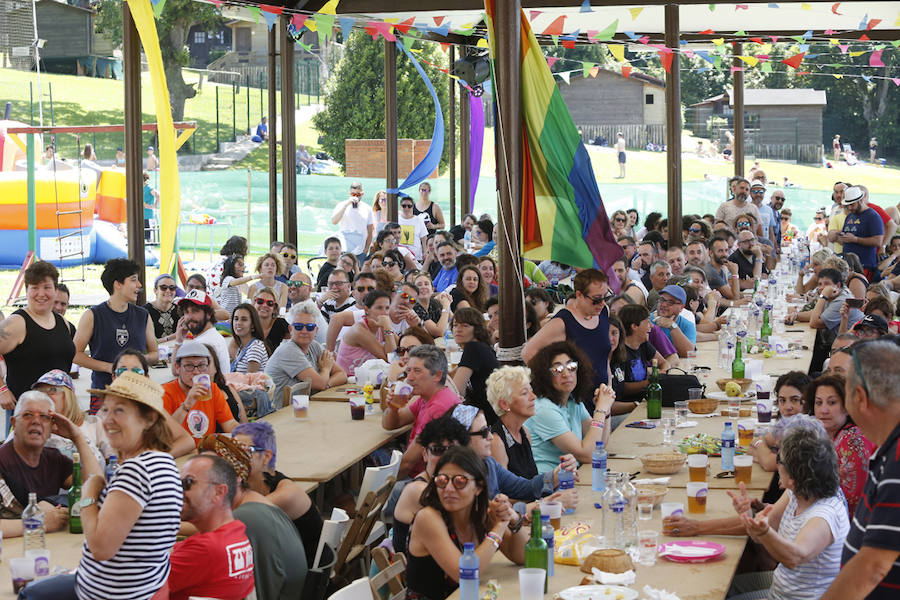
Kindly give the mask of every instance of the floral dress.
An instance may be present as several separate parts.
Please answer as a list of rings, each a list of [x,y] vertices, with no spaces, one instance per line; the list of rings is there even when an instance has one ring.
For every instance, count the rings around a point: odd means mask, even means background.
[[[851,517],[855,514],[857,504],[862,496],[867,476],[869,458],[877,446],[865,438],[857,426],[848,424],[838,432],[837,436],[833,439],[838,458],[840,485],[848,504],[849,513]]]

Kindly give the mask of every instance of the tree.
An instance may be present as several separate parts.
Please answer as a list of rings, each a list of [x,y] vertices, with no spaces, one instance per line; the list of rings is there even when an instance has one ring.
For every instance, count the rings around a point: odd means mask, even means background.
[[[346,139],[381,139],[385,137],[384,118],[385,113],[384,78],[384,40],[374,41],[365,31],[354,31],[347,41],[343,55],[331,73],[325,87],[324,103],[325,109],[314,116],[313,123],[322,136],[322,147],[339,162],[345,163],[344,143]],[[397,70],[398,136],[402,138],[431,139],[433,126],[433,103],[430,95],[415,68],[402,52],[398,52]],[[442,65],[446,60],[436,44],[418,41],[413,44],[413,49],[422,51],[416,56],[435,86],[446,125],[447,119],[448,88],[445,75],[423,61]],[[442,168],[448,160],[445,154],[441,161]]]
[[[169,92],[173,118],[176,122],[183,120],[185,100],[196,96],[197,92],[193,84],[186,84],[182,76],[182,67],[189,65],[190,59],[186,44],[191,27],[198,25],[212,30],[223,22],[217,8],[212,5],[199,3],[192,0],[167,0],[161,15],[155,20],[166,80]],[[122,12],[122,3],[118,0],[99,0],[97,7],[98,11],[95,26],[98,33],[107,34],[115,46],[121,45],[123,37]]]

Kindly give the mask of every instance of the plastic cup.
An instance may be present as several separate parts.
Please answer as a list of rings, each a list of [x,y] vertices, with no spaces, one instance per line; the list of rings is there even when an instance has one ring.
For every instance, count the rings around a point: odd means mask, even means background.
[[[366,408],[365,400],[363,396],[350,396],[349,401],[352,420],[364,420],[365,416]]]
[[[50,558],[51,554],[49,549],[30,549],[25,552],[25,557],[33,561],[33,567],[36,580],[43,577],[49,576],[50,572]]]
[[[559,530],[561,523],[561,518],[563,506],[561,501],[542,501],[540,504],[540,508],[542,516],[547,514],[550,518],[550,522],[554,529],[555,530]]]
[[[756,426],[756,421],[752,419],[743,419],[738,422],[738,441],[741,446],[749,446],[753,439]]]
[[[740,417],[740,408],[741,402],[740,398],[735,398],[731,397],[728,399],[729,415],[733,417]]]
[[[292,398],[292,406],[295,419],[306,419],[308,416],[308,411],[310,400],[309,395],[294,395]]]
[[[746,485],[751,484],[752,474],[753,456],[742,455],[734,457],[735,475],[735,481],[737,485],[742,482]]]
[[[704,454],[692,454],[687,457],[687,461],[689,469],[689,481],[694,482],[707,482],[708,455]]]
[[[637,506],[638,510],[638,520],[646,521],[652,519],[653,507],[653,503],[641,503],[639,502]]]
[[[449,361],[451,366],[457,366],[461,360],[463,352],[461,351],[451,351],[449,354]]]
[[[662,411],[662,417],[660,423],[663,435],[663,445],[669,445],[673,443],[674,439],[677,422],[677,413],[673,410]]]
[[[655,564],[657,555],[658,536],[658,532],[654,530],[642,530],[638,532],[638,557],[637,562],[642,565],[651,566]]]
[[[759,392],[757,397],[757,419],[759,423],[767,423],[771,422],[772,410],[772,402],[769,396],[770,392]],[[762,399],[759,395],[765,393],[766,397]]]
[[[677,424],[680,424],[686,421],[689,413],[688,401],[676,401],[674,405],[677,416]]]
[[[688,399],[691,400],[697,399],[701,399],[702,397],[703,388],[688,388]]]
[[[394,385],[392,397],[390,402],[390,406],[399,410],[407,405],[413,389],[412,385],[404,381],[397,381]]]
[[[542,600],[544,597],[546,570],[538,568],[521,568],[519,572],[520,600]]]
[[[694,366],[696,366],[698,355],[697,351],[693,350],[687,352],[684,362],[683,368],[686,372],[690,373],[693,369]]]
[[[661,514],[663,521],[666,517],[683,516],[684,512],[684,504],[679,502],[665,502],[660,504]],[[672,533],[668,527],[663,523],[663,533],[669,535]]]
[[[706,513],[706,503],[708,492],[708,487],[706,482],[687,482],[686,488],[688,503],[688,512],[693,513]]]
[[[192,382],[194,386],[201,386],[204,388],[203,392],[198,399],[201,401],[207,401],[211,399],[211,379],[209,374],[200,373],[202,374],[193,375]]]
[[[35,579],[34,566],[34,559],[27,557],[18,557],[10,560],[10,569],[13,591],[16,596],[20,590]]]

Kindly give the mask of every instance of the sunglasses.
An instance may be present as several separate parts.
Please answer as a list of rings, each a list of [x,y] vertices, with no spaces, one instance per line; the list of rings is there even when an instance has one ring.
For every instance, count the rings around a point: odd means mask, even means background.
[[[288,258],[292,260],[296,260],[298,254],[294,254],[285,252],[281,254],[284,258]]]
[[[790,217],[782,216],[781,219],[783,221],[789,221],[790,219]]]
[[[174,291],[176,290],[176,286],[174,285],[159,285],[158,288],[163,291]]]
[[[286,284],[289,287],[294,287],[301,288],[307,286],[311,286],[311,284],[303,281],[287,281]]]
[[[747,226],[747,227],[751,226],[751,222],[747,221],[740,221],[735,224],[737,228],[738,227],[742,227]]]
[[[371,292],[375,290],[375,286],[356,286],[356,291],[361,293],[366,292]]]
[[[757,189],[752,189],[751,192],[753,194],[764,194],[765,192],[765,190]]]
[[[444,474],[440,474],[434,477],[434,484],[438,489],[442,489],[446,488],[448,484],[452,482],[453,487],[458,490],[464,490],[470,481],[474,481],[474,479],[463,475],[456,475],[452,477]]]
[[[411,300],[415,301],[417,298],[410,294],[405,292],[401,292],[400,294],[400,298],[404,300]]]
[[[689,234],[690,233],[702,233],[702,229],[700,228],[694,228],[692,227],[688,229]]]
[[[426,187],[420,187],[419,190],[421,192],[429,192],[431,191],[430,188]]]
[[[350,196],[356,197],[358,198],[363,196],[363,193],[361,192],[351,192]]]
[[[143,376],[145,373],[144,369],[140,367],[134,367],[130,368],[124,367],[119,367],[115,369],[115,375],[118,377],[125,373],[130,371]]]
[[[824,219],[824,217],[815,217],[814,220],[817,221],[823,221]]]
[[[268,300],[260,298],[256,298],[254,301],[257,305],[261,306],[266,305],[270,307],[272,307],[276,306],[277,302],[273,300]]]
[[[608,292],[605,296],[588,297],[593,305],[599,305],[609,300],[614,297],[614,294]]]
[[[565,364],[558,364],[550,367],[550,372],[556,375],[561,375],[567,370],[571,373],[576,373],[580,364],[576,361],[570,361]]]
[[[189,491],[195,484],[200,483],[208,483],[208,481],[204,481],[196,479],[192,476],[187,476],[181,479],[182,487],[184,491]]]
[[[446,445],[431,445],[427,447],[427,451],[434,456],[441,456],[452,446]]]
[[[491,434],[490,427],[486,426],[481,429],[477,431],[470,432],[470,436],[478,436],[487,439]]]
[[[395,267],[397,263],[393,261],[382,261],[382,266],[385,268],[390,268]]]
[[[402,346],[398,346],[395,351],[396,356],[403,356],[413,348],[413,346],[407,347]]]
[[[409,209],[413,208],[413,204],[403,203],[400,206],[405,209]]]
[[[292,327],[297,331],[302,331],[305,327],[306,331],[310,332],[316,329],[317,325],[316,323],[292,323]]]
[[[615,218],[614,221],[617,222],[626,222],[626,219],[622,218]]]

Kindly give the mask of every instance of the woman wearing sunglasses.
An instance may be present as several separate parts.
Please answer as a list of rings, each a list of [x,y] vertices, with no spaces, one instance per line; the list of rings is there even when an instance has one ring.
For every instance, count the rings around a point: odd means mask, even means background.
[[[628,218],[624,210],[616,210],[611,217],[611,222],[614,238],[617,239],[622,236],[628,235],[627,230]]]
[[[470,436],[465,428],[452,417],[445,416],[433,420],[427,423],[415,441],[421,446],[425,465],[425,469],[405,485],[393,509],[393,527],[392,536],[394,552],[406,552],[410,525],[418,512],[422,509],[421,497],[433,475],[437,463],[449,448],[469,445]]]
[[[487,399],[486,392],[486,382],[491,373],[500,366],[490,342],[490,337],[485,326],[485,321],[482,313],[474,308],[459,308],[454,315],[452,329],[454,339],[463,352],[458,365],[451,373],[452,379],[457,389],[462,391],[466,402],[484,411],[489,425],[493,426],[497,420],[497,416]]]
[[[402,253],[397,249],[384,251],[384,257],[380,266],[387,271],[395,283],[403,281],[403,276],[406,265]]]
[[[447,598],[458,586],[460,556],[466,543],[474,544],[482,573],[498,550],[519,565],[524,562],[524,548],[529,533],[527,528],[521,528],[514,534],[509,528],[510,521],[518,520],[508,500],[502,496],[491,501],[488,494],[487,473],[483,461],[468,448],[451,448],[445,452],[436,465],[435,473],[422,496],[423,509],[418,512],[411,528],[408,551],[407,578],[407,598],[437,600]]]
[[[434,345],[434,339],[426,330],[417,326],[406,329],[403,333],[394,352],[396,358],[391,364],[388,376],[390,381],[396,381],[403,378],[406,366],[408,361],[409,351],[418,346],[423,345]]]
[[[250,298],[255,298],[262,290],[267,289],[271,290],[278,305],[279,309],[286,306],[287,298],[287,287],[283,282],[276,280],[276,275],[280,273],[283,269],[283,263],[280,257],[273,253],[267,253],[258,258],[255,268],[256,272],[259,274],[258,281],[252,284],[248,296]]]
[[[252,300],[258,314],[263,338],[266,343],[269,356],[274,352],[284,339],[288,338],[289,328],[286,320],[278,316],[277,302],[275,292],[269,288],[264,288],[258,292]]]
[[[449,324],[451,313],[450,306],[452,302],[450,295],[445,293],[435,294],[432,279],[426,272],[420,272],[415,275],[413,282],[418,291],[418,297],[414,309],[420,318],[422,327],[431,335],[437,337],[443,336]]]
[[[174,278],[167,274],[161,274],[154,282],[155,299],[143,306],[150,314],[158,343],[174,340],[176,327],[178,320],[178,308],[174,301],[177,287]]]
[[[391,321],[388,313],[391,302],[391,295],[378,289],[367,294],[363,301],[365,308],[365,314],[362,319],[354,325],[346,332],[338,349],[336,360],[338,365],[350,376],[354,376],[356,368],[372,358],[387,360],[387,355],[395,350],[397,342],[397,334],[393,331]]]
[[[242,286],[256,279],[260,279],[261,275],[255,274],[245,275],[245,267],[244,258],[238,255],[232,255],[226,259],[223,265],[222,278],[221,284],[217,287],[215,296],[222,308],[231,314],[234,310],[242,301]]]
[[[528,364],[532,374],[532,387],[538,397],[535,403],[535,414],[524,423],[531,436],[532,452],[539,471],[547,471],[558,465],[562,454],[572,454],[580,463],[589,463],[597,441],[608,442],[611,425],[610,417],[616,394],[605,383],[594,389],[593,369],[588,358],[582,350],[569,341],[554,342],[540,350]],[[585,402],[592,399],[595,408],[592,416],[585,407]]]

